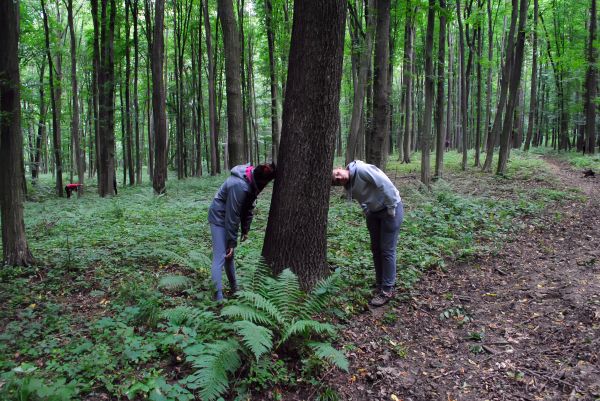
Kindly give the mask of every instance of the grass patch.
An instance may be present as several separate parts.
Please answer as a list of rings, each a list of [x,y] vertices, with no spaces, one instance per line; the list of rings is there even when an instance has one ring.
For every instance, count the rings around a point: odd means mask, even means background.
[[[52,194],[52,178],[45,175],[31,191],[25,210],[28,242],[39,263],[31,267],[2,267],[0,278],[0,398],[25,400],[48,399],[80,399],[89,394],[106,394],[113,398],[146,397],[153,400],[191,400],[198,392],[193,376],[193,359],[215,364],[220,350],[236,350],[243,358],[237,376],[228,386],[243,394],[277,385],[294,386],[301,375],[304,383],[318,383],[317,377],[327,363],[343,364],[343,355],[323,344],[305,343],[273,353],[261,350],[269,344],[259,338],[237,346],[225,342],[248,331],[247,323],[238,323],[236,332],[228,332],[216,305],[211,301],[210,268],[211,239],[207,217],[208,205],[225,176],[168,180],[167,195],[156,198],[149,183],[136,187],[119,188],[119,195],[111,199],[99,199],[91,184],[83,198],[57,199]],[[445,153],[445,179],[435,183],[429,192],[418,184],[420,154],[413,154],[413,163],[401,164],[391,155],[387,173],[398,185],[405,204],[405,218],[398,246],[398,285],[410,288],[425,270],[433,267],[446,268],[447,261],[492,251],[528,218],[565,199],[580,199],[580,194],[553,187],[553,181],[544,175],[544,161],[537,155],[513,151],[506,178],[497,178],[469,165],[466,172],[461,172],[461,155],[455,152]],[[322,312],[329,322],[333,313],[341,323],[365,309],[374,282],[368,232],[359,205],[345,201],[339,188],[333,188],[331,197],[328,228],[328,262],[340,269],[341,287],[335,305]],[[250,238],[236,249],[236,265],[241,280],[251,280],[260,257],[271,192],[270,186],[259,199]],[[250,317],[249,305],[233,300],[226,305],[237,305],[240,316]],[[183,310],[205,323],[195,325],[181,321]],[[313,323],[306,326],[332,334],[333,328]]]

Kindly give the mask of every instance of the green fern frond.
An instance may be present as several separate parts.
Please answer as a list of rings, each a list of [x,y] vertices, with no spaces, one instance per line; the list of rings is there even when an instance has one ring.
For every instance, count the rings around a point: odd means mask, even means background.
[[[328,277],[318,283],[308,296],[306,301],[304,310],[309,317],[316,315],[325,309],[333,297],[338,293],[340,286],[340,270],[338,269]]]
[[[229,385],[229,380],[228,375],[236,371],[241,366],[241,360],[239,355],[240,345],[236,340],[231,339],[226,341],[218,341],[214,343],[206,345],[199,356],[190,355],[187,359],[198,370],[186,378],[183,382],[189,389],[200,389],[201,399],[209,401],[214,400],[223,394],[227,389]]]
[[[255,324],[249,321],[240,321],[232,323],[237,333],[242,337],[242,341],[253,353],[257,361],[263,354],[271,349],[273,345],[272,340],[273,335],[272,331],[264,327]]]
[[[240,271],[240,276],[239,280],[242,287],[249,291],[261,293],[261,291],[265,286],[265,280],[270,277],[271,273],[271,269],[264,261],[260,261],[260,262],[248,265],[243,271]],[[264,293],[261,295],[265,295]]]
[[[340,369],[348,372],[349,367],[349,363],[347,359],[344,354],[340,351],[334,348],[331,344],[327,343],[317,342],[312,342],[308,344],[310,348],[314,351],[316,356],[329,362]]]
[[[201,268],[208,269],[211,265],[212,261],[205,253],[197,251],[191,250],[193,251],[188,252],[188,260],[192,267],[196,269]]]
[[[275,304],[286,321],[292,321],[297,318],[299,314],[303,314],[302,311],[304,303],[304,292],[300,289],[300,285],[297,276],[289,269],[285,269],[280,274],[276,280],[269,280],[267,289],[268,293],[268,298]]]
[[[281,343],[283,343],[293,336],[298,335],[305,335],[310,333],[323,334],[334,335],[336,332],[335,328],[330,324],[326,323],[322,323],[314,320],[298,320],[291,325],[285,332],[281,339]]]
[[[177,275],[171,275],[163,277],[159,280],[158,288],[162,289],[175,291],[179,290],[183,290],[189,288],[192,284],[192,280],[185,276]]]
[[[286,320],[275,304],[268,299],[261,295],[257,293],[246,291],[241,291],[236,294],[240,300],[244,301],[257,308],[267,313],[271,317],[279,324],[286,324]]]
[[[217,321],[214,313],[187,306],[179,306],[174,308],[168,309],[162,312],[161,316],[174,326],[187,326],[195,329],[200,327],[208,329],[210,327],[215,328],[222,323]]]
[[[275,326],[276,324],[274,320],[269,318],[269,317],[259,310],[258,310],[252,306],[241,304],[237,304],[224,307],[221,312],[221,315],[232,318],[238,318],[252,322],[270,326]]]

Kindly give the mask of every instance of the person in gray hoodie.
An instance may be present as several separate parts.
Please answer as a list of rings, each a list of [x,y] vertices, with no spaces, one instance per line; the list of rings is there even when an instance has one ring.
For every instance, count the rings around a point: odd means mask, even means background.
[[[370,236],[375,271],[376,285],[376,294],[370,303],[374,306],[381,306],[385,304],[393,297],[396,277],[396,252],[399,230],[403,220],[403,205],[398,191],[386,174],[374,165],[355,160],[345,168],[335,168],[332,173],[332,185],[344,186],[350,200],[355,199],[359,202],[365,216]]]
[[[241,223],[241,241],[246,241],[249,232],[257,197],[264,188],[275,176],[275,166],[271,164],[259,165],[255,167],[249,164],[235,166],[231,170],[231,174],[221,186],[217,192],[209,208],[208,219],[211,228],[213,255],[211,270],[211,276],[216,290],[215,299],[220,302],[223,298],[222,269],[224,265],[232,294],[237,291],[237,284],[235,275],[234,256],[234,250],[237,245],[239,227]]]

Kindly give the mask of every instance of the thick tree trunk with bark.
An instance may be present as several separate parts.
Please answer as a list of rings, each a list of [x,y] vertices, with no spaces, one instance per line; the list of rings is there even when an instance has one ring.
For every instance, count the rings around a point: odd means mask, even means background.
[[[0,136],[0,208],[2,232],[3,262],[9,265],[27,266],[33,262],[33,258],[29,250],[25,234],[23,203],[24,199],[23,142],[21,130],[20,82],[18,49],[19,35],[19,1],[1,1],[0,7],[0,72]]]
[[[422,154],[421,155],[421,181],[424,185],[429,186],[431,182],[430,161],[431,135],[432,115],[434,91],[433,62],[433,40],[435,20],[435,0],[429,0],[425,45],[425,86],[424,90],[425,100],[425,104],[423,118],[423,127],[421,145]]]
[[[163,78],[164,44],[163,29],[164,31],[164,0],[157,0],[155,4],[155,14],[152,49],[152,69],[153,89],[152,93],[153,115],[153,119],[155,132],[154,141],[154,158],[155,164],[153,178],[153,186],[155,194],[163,194],[166,190],[167,166],[167,135],[166,112],[166,99]]]
[[[241,84],[241,69],[240,47],[238,31],[232,3],[232,0],[218,0],[218,6],[223,34],[223,41],[225,57],[225,68],[227,95],[228,139],[228,157],[229,165],[233,166],[245,163],[243,140],[243,114]]]
[[[326,239],[329,199],[335,140],[339,122],[339,107],[346,7],[345,0],[337,0],[324,3],[313,0],[295,1],[286,95],[283,110],[283,121],[279,163],[263,250],[263,255],[276,273],[290,267],[299,277],[302,287],[308,289],[327,274],[329,269],[326,260],[327,243]]]

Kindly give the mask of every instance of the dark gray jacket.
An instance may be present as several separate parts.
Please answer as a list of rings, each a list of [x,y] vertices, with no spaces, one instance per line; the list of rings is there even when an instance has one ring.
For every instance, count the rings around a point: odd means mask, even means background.
[[[226,231],[226,243],[228,248],[234,248],[237,244],[238,229],[241,221],[242,231],[242,235],[247,234],[251,225],[255,203],[258,193],[258,189],[253,179],[250,181],[246,175],[246,171],[251,164],[234,166],[231,170],[231,174],[221,186],[215,196],[209,209],[208,217],[209,223],[219,226],[224,227]]]
[[[348,164],[347,168],[350,174],[350,178],[345,188],[350,198],[358,201],[365,212],[376,212],[385,209],[394,209],[397,204],[401,202],[401,198],[397,189],[385,173],[375,166],[357,160]]]

